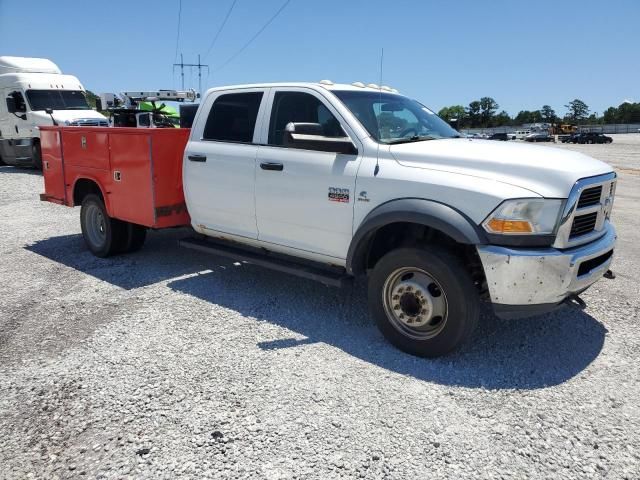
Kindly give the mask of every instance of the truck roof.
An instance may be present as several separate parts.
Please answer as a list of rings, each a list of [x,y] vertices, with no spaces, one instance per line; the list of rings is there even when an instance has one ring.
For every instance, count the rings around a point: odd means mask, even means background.
[[[62,73],[58,66],[50,60],[42,58],[5,56],[0,56],[0,74],[13,73],[39,73],[60,74]]]
[[[0,86],[19,86],[25,89],[39,89],[48,90],[52,89],[67,90],[84,90],[84,89],[78,78],[72,75],[39,73],[31,73],[13,72],[9,73],[0,74]]]
[[[215,87],[208,90],[207,92],[212,91],[232,90],[236,89],[259,88],[292,87],[302,87],[311,88],[316,90],[323,89],[331,91],[334,90],[344,91],[345,90],[378,92],[393,93],[398,94],[398,91],[386,86],[381,87],[375,84],[365,84],[361,82],[355,82],[351,84],[346,84],[334,83],[328,80],[322,80],[319,82],[288,82],[266,83],[243,84]]]

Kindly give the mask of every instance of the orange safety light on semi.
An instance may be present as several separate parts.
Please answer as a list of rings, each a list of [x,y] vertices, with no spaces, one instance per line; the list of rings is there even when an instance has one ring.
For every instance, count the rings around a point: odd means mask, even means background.
[[[532,227],[530,222],[526,221],[518,220],[509,220],[493,218],[486,224],[494,233],[532,233],[533,231]]]

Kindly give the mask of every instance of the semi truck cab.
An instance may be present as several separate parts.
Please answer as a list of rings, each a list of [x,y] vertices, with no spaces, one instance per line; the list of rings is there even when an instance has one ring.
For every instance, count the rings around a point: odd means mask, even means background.
[[[47,59],[35,58],[0,56],[0,158],[5,164],[41,168],[41,152],[39,127],[56,123],[60,125],[95,126],[107,126],[107,121],[104,116],[90,108],[85,97],[85,89],[77,78],[71,75],[64,75],[54,63]]]

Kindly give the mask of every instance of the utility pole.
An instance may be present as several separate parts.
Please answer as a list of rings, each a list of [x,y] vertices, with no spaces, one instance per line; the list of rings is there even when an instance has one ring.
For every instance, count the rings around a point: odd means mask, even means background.
[[[199,84],[198,93],[201,94],[201,71],[205,66],[208,70],[210,65],[205,64],[201,64],[200,59],[200,54],[198,54],[198,64],[187,63],[185,64],[183,60],[183,55],[181,52],[180,59],[181,59],[180,63],[173,63],[173,67],[180,66],[181,72],[181,80],[182,84],[181,88],[183,91],[185,87],[184,84],[184,67],[198,67],[198,80]]]

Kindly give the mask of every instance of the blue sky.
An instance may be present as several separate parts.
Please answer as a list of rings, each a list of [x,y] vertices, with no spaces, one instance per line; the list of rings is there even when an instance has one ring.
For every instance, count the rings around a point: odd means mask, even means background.
[[[327,78],[337,82],[379,82],[379,51],[384,47],[383,82],[437,110],[446,105],[467,103],[482,96],[491,96],[513,116],[521,109],[538,109],[546,102],[562,115],[566,103],[577,96],[598,113],[627,99],[640,102],[640,0],[514,1],[340,0],[293,0],[263,33],[242,53],[223,68],[219,69],[283,5],[284,0],[238,0],[210,55],[202,61],[211,65],[211,75],[204,75],[204,86],[270,81],[315,81]],[[66,72],[78,76],[86,87],[94,92],[181,87],[179,77],[171,65],[175,60],[179,0],[80,1],[0,0],[0,55],[35,56],[50,58]],[[182,0],[181,30],[178,51],[184,53],[185,62],[195,62],[199,52],[204,55],[233,1]],[[186,87],[197,87],[197,75],[186,70]]]

